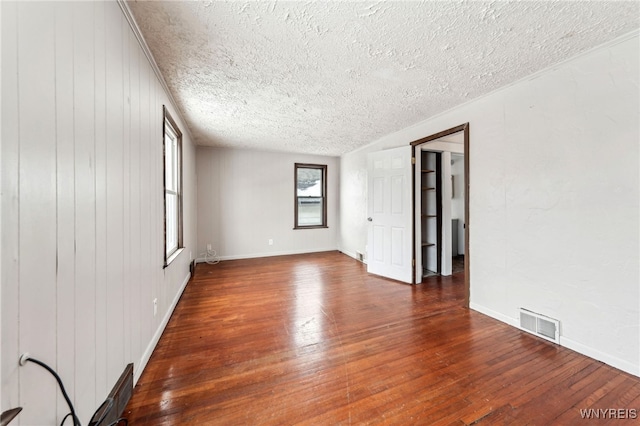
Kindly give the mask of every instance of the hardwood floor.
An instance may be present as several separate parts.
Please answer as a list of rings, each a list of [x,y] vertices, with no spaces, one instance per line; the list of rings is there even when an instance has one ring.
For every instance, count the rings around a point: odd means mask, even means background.
[[[307,424],[312,425],[347,424],[498,425],[638,424],[640,401],[640,379],[576,353],[527,334],[481,314],[461,307],[463,302],[463,273],[446,278],[434,277],[414,287],[367,274],[365,266],[338,252],[221,262],[216,265],[199,264],[125,410],[130,425],[174,425]],[[582,420],[580,409],[625,409],[627,419],[603,420]]]

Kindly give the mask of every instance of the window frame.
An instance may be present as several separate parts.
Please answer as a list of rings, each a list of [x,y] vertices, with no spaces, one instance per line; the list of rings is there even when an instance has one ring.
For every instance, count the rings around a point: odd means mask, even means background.
[[[294,163],[294,230],[309,229],[328,228],[327,215],[327,182],[328,178],[327,169],[327,164]],[[298,213],[299,198],[308,198],[298,196],[298,187],[297,183],[298,171],[300,169],[317,169],[321,171],[322,181],[321,187],[322,191],[321,197],[322,199],[322,223],[318,225],[300,225],[297,220],[299,220]],[[317,197],[307,197],[310,198],[319,198]]]
[[[182,184],[182,133],[169,112],[167,107],[163,104],[163,129],[162,133],[163,153],[163,211],[164,219],[163,223],[164,227],[164,269],[176,258],[183,248],[183,208],[182,195],[183,191]],[[177,230],[176,243],[174,247],[169,248],[167,234],[168,225],[167,200],[169,193],[176,196],[176,220],[175,225]],[[175,190],[168,188],[167,163],[167,158],[168,152],[167,141],[168,133],[171,133],[175,138],[176,145],[175,152],[175,161],[174,174],[171,175],[175,180]]]

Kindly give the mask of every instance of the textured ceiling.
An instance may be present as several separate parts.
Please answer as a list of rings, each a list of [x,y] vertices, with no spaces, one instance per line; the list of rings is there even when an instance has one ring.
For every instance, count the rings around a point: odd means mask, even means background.
[[[486,93],[639,27],[640,3],[611,1],[596,2],[446,1],[414,2],[305,2],[131,1],[127,2],[187,123],[197,144],[330,155],[340,155]]]

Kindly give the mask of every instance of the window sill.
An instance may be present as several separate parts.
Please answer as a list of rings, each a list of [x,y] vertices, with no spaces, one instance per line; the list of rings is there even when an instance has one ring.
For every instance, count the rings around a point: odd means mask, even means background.
[[[299,226],[292,228],[295,230],[315,229],[317,229],[330,228],[326,225],[317,225],[315,226]]]
[[[164,267],[163,265],[163,269],[168,267],[172,262],[173,260],[177,258],[184,249],[184,247],[178,249],[167,258]]]

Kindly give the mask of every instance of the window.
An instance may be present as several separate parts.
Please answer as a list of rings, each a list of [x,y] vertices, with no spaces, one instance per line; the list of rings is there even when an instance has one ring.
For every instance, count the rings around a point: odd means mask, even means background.
[[[182,247],[182,196],[181,149],[182,135],[175,122],[172,118],[165,105],[163,108],[164,122],[163,128],[164,144],[164,195],[165,217],[165,268],[176,257]]]
[[[305,164],[295,163],[295,224],[294,229],[323,228],[327,228],[326,178],[327,170],[327,165]]]

